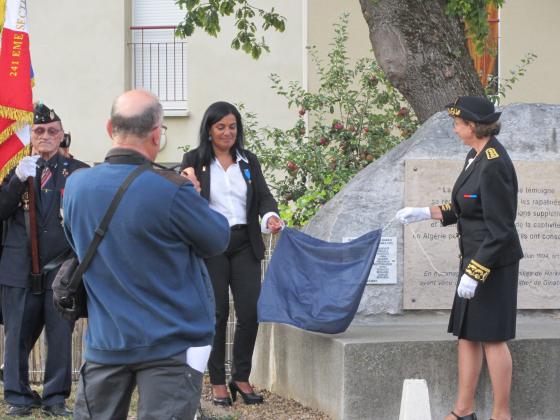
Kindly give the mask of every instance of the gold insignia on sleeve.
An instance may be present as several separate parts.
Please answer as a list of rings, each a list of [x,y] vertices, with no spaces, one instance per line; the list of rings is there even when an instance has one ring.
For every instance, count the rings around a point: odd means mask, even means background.
[[[471,260],[465,271],[465,273],[477,281],[484,282],[490,273],[490,269],[482,265],[474,260]]]
[[[451,211],[451,205],[450,203],[446,203],[440,206],[441,211]]]
[[[488,160],[491,160],[499,157],[499,155],[497,151],[493,148],[488,148],[485,152]]]

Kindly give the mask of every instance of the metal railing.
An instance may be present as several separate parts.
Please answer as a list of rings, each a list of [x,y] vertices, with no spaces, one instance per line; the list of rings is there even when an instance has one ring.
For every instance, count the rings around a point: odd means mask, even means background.
[[[131,41],[129,45],[131,57],[131,86],[136,89],[141,88],[152,92],[157,95],[162,103],[175,103],[186,108],[187,94],[186,78],[187,66],[187,43],[174,35],[176,26],[131,26]]]

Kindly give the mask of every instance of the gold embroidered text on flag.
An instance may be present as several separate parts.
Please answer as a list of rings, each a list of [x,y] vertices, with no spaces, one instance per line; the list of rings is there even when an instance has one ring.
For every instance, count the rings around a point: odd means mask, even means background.
[[[29,143],[30,137],[29,126],[33,121],[32,85],[31,76],[31,65],[27,24],[27,0],[6,0],[5,13],[5,19],[1,34],[0,55],[0,177],[3,178],[17,163],[26,153],[26,147]]]

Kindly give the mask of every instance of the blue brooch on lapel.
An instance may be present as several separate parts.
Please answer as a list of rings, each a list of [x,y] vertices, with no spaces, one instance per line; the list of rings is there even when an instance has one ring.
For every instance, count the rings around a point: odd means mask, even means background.
[[[251,182],[251,177],[250,170],[247,168],[245,168],[244,171],[244,175],[246,179],[250,184]]]

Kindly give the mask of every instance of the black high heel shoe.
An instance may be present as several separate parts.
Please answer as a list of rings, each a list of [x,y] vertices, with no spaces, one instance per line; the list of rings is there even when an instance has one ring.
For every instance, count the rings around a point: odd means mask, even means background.
[[[219,406],[228,407],[232,405],[232,400],[229,396],[227,397],[221,397],[223,398],[217,397],[213,397],[212,400],[213,405]]]
[[[474,412],[468,415],[464,416],[459,416],[455,413],[453,411],[449,412],[454,416],[455,416],[457,420],[477,420],[477,417],[475,413]]]
[[[238,386],[235,381],[231,380],[228,384],[231,394],[233,401],[235,402],[237,398],[237,391],[240,394],[245,404],[249,405],[256,404],[260,404],[264,402],[262,395],[255,394],[254,392],[248,393],[243,392]]]
[[[229,396],[223,397],[215,397],[214,394],[214,390],[212,390],[212,401],[213,405],[225,407],[228,407],[232,405],[232,400]],[[227,388],[225,388],[226,393],[227,395]]]

